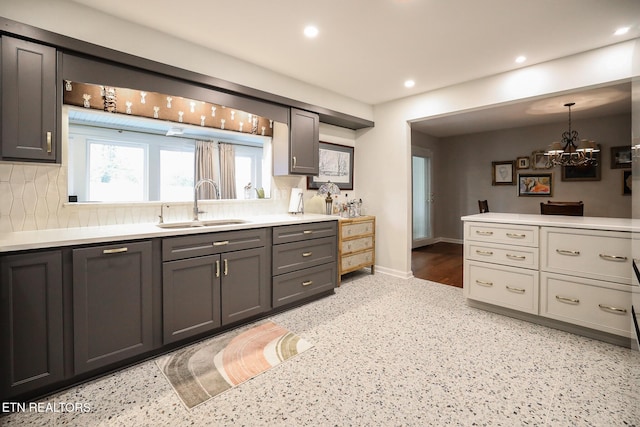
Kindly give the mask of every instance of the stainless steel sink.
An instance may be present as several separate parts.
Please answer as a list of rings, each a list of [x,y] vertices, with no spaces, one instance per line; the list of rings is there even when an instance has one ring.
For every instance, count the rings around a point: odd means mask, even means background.
[[[201,227],[210,227],[230,225],[243,224],[249,222],[241,219],[220,219],[218,220],[189,221],[182,222],[168,223],[156,224],[157,227],[168,229],[188,228]]]

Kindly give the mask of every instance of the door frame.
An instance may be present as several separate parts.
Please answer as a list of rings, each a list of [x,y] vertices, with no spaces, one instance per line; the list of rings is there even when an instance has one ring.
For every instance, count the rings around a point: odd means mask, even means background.
[[[433,236],[434,226],[434,218],[432,206],[434,202],[433,197],[433,152],[429,149],[417,146],[412,146],[411,149],[411,205],[411,219],[410,236],[412,244],[412,249],[436,243],[437,239]],[[430,165],[428,173],[429,191],[428,199],[429,209],[429,226],[432,236],[428,238],[414,239],[413,236],[413,189],[414,185],[413,178],[413,157],[421,157],[430,159]]]

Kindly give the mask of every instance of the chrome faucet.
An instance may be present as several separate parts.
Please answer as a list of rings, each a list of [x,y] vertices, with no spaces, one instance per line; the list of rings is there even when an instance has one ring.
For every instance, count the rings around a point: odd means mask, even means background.
[[[195,184],[194,189],[194,198],[193,217],[193,221],[199,221],[199,213],[205,213],[198,210],[198,190],[203,184],[207,183],[213,186],[214,190],[214,198],[219,200],[219,191],[218,186],[216,182],[210,179],[205,178],[200,180]]]
[[[161,211],[159,217],[159,224],[163,224],[164,222],[164,209],[165,207],[169,208],[170,206],[170,205],[162,203],[160,207],[161,207]]]

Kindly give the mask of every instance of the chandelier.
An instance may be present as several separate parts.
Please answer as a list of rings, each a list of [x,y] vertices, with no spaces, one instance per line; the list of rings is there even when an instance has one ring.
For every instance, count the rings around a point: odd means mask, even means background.
[[[548,150],[544,153],[547,158],[547,167],[562,166],[596,166],[598,163],[595,154],[600,151],[595,142],[584,139],[578,141],[578,132],[571,129],[571,107],[576,104],[572,102],[563,105],[569,109],[569,129],[563,133],[560,142],[552,142]]]

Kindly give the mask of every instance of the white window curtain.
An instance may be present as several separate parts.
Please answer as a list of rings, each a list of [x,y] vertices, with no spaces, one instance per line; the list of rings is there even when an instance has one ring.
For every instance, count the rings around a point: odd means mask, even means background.
[[[219,184],[219,164],[216,143],[208,141],[196,141],[195,162],[195,181],[196,183],[203,179],[210,179]],[[219,197],[212,185],[205,184],[200,186],[198,190],[198,199],[214,199]]]
[[[220,155],[220,168],[221,198],[226,199],[237,199],[236,189],[235,166],[235,147],[231,144],[223,143],[219,143]]]

